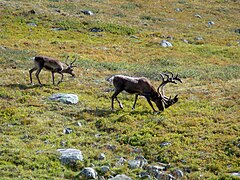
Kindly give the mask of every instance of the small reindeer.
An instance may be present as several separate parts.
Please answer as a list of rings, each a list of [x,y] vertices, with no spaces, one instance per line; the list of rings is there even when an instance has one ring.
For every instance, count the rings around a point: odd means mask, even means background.
[[[112,98],[111,107],[113,111],[114,109],[114,99],[116,99],[118,103],[120,108],[122,109],[123,107],[122,103],[118,100],[117,95],[121,92],[125,90],[127,92],[131,94],[135,94],[135,98],[134,103],[132,109],[135,109],[135,106],[139,95],[144,96],[147,100],[154,112],[157,112],[154,108],[151,101],[153,101],[156,105],[158,107],[159,111],[164,111],[164,108],[168,108],[170,106],[174,104],[178,101],[178,95],[176,95],[173,99],[164,95],[164,86],[168,83],[172,83],[177,84],[176,80],[182,83],[181,79],[176,74],[175,78],[171,72],[170,75],[166,73],[161,73],[162,81],[162,82],[156,90],[154,87],[147,78],[143,77],[133,77],[121,75],[114,75],[107,79],[107,81],[108,81],[114,85],[115,89],[115,91],[111,98]]]
[[[77,67],[72,65],[76,60],[76,59],[69,64],[69,65],[66,63],[69,57],[69,55],[67,58],[65,63],[60,62],[60,61],[49,57],[41,56],[37,56],[33,58],[34,63],[34,67],[30,70],[29,69],[30,78],[30,82],[32,85],[32,73],[37,70],[36,75],[38,82],[42,87],[41,81],[40,83],[39,75],[41,71],[43,68],[47,70],[52,72],[52,80],[54,85],[54,73],[57,73],[61,75],[61,79],[60,80],[57,84],[59,84],[62,82],[63,78],[63,73],[67,73],[73,75],[71,76],[75,77],[75,75],[73,72],[73,67]]]

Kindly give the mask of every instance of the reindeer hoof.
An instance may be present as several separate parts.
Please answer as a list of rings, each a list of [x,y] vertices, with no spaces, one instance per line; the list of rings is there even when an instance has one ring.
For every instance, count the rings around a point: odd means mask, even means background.
[[[121,104],[119,104],[119,106],[122,110],[123,109],[123,105]]]

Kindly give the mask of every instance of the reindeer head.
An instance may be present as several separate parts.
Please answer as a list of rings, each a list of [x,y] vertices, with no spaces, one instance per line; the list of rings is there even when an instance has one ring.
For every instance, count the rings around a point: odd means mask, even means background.
[[[77,57],[69,64],[68,65],[67,61],[69,57],[70,56],[68,56],[65,62],[65,63],[67,67],[62,70],[63,73],[67,73],[73,75],[71,76],[75,77],[75,74],[73,72],[73,67],[77,67],[72,64],[76,61]]]
[[[177,102],[178,102],[178,95],[176,95],[172,100],[171,96],[169,97],[165,96],[164,91],[164,86],[168,83],[178,84],[177,83],[177,81],[181,83],[182,83],[182,81],[178,76],[178,74],[174,77],[173,73],[169,72],[169,74],[167,73],[160,73],[160,74],[162,78],[162,82],[159,86],[157,90],[159,94],[162,98],[162,101],[166,109],[167,108],[171,106]]]

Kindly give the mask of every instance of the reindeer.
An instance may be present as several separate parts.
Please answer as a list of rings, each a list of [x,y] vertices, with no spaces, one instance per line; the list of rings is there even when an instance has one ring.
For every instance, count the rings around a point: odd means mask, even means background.
[[[63,73],[67,73],[73,75],[71,76],[75,77],[75,75],[73,72],[73,67],[77,67],[72,64],[76,61],[76,57],[70,64],[67,64],[67,59],[68,61],[69,55],[66,59],[65,63],[60,62],[60,61],[49,57],[41,56],[37,56],[33,58],[34,63],[34,67],[30,70],[29,69],[30,79],[30,83],[33,84],[32,81],[32,73],[37,70],[36,75],[38,82],[42,87],[41,81],[40,83],[39,75],[41,71],[43,68],[49,71],[51,71],[53,84],[55,84],[54,81],[54,73],[57,73],[61,75],[61,78],[57,85],[61,83],[63,79]]]
[[[125,90],[127,92],[131,94],[135,94],[135,99],[132,108],[134,110],[139,95],[144,96],[154,112],[158,112],[154,109],[152,102],[150,101],[153,101],[156,105],[158,107],[159,111],[164,111],[164,108],[167,108],[174,104],[178,101],[178,95],[176,95],[173,99],[164,95],[164,86],[168,83],[172,83],[177,84],[177,80],[178,81],[182,83],[182,80],[176,74],[175,78],[171,72],[170,74],[164,73],[160,73],[162,80],[162,82],[156,90],[154,87],[147,78],[143,77],[133,77],[121,75],[114,75],[110,77],[106,80],[113,84],[115,88],[115,91],[111,98],[112,99],[111,104],[111,109],[114,110],[114,99],[116,99],[118,103],[120,108],[123,109],[123,107],[122,103],[118,100],[117,95],[121,92]]]

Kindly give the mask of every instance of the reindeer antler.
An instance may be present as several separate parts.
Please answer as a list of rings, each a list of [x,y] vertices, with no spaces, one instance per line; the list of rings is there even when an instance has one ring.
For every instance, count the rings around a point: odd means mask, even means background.
[[[72,66],[75,61],[77,60],[77,55],[75,58],[70,64],[71,67],[75,67],[73,66]]]
[[[68,67],[69,65],[67,63],[67,61],[69,57],[68,55],[65,61],[65,63]]]
[[[175,103],[178,99],[177,96],[179,95],[176,95],[172,100],[171,96],[169,97],[165,96],[164,92],[164,88],[167,83],[172,83],[177,84],[177,80],[178,81],[182,83],[182,81],[179,77],[178,74],[174,77],[173,73],[171,72],[167,72],[169,73],[160,73],[162,80],[162,82],[157,89],[158,93],[162,96],[165,106],[168,107]],[[166,80],[165,78],[166,76]]]

